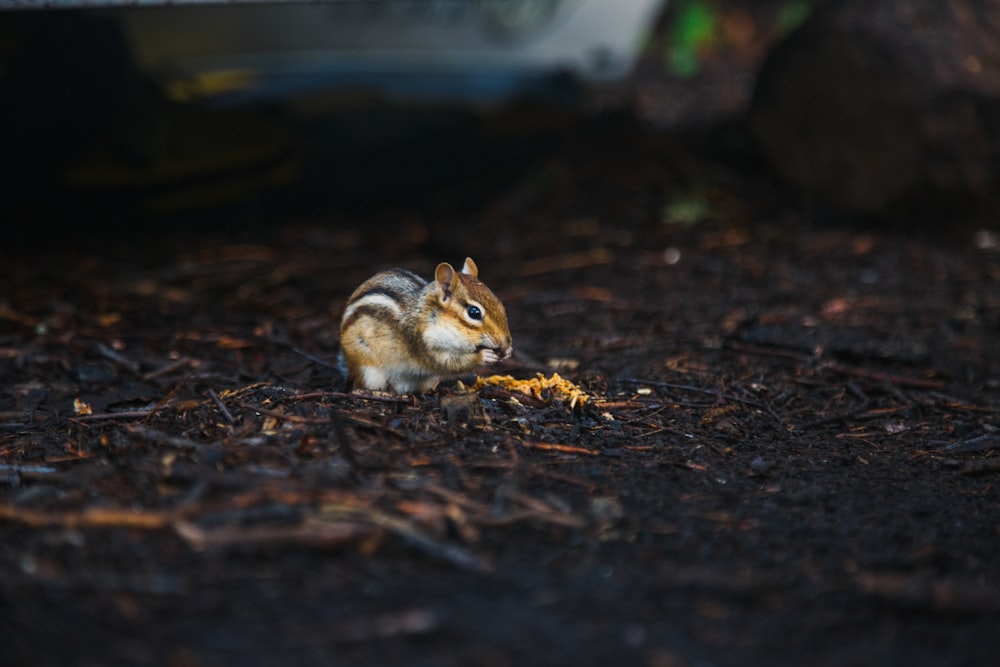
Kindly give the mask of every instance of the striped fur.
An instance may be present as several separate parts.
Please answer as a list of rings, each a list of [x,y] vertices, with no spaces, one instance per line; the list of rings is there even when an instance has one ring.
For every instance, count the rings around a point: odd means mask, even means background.
[[[480,366],[509,358],[513,350],[504,307],[491,291],[477,279],[478,270],[472,259],[467,259],[462,271],[457,273],[447,262],[438,266],[433,280],[428,282],[409,271],[394,269],[377,274],[357,288],[346,304],[341,322],[342,355],[349,377],[356,386],[380,390],[390,389],[401,393],[432,390],[442,377],[472,372]]]

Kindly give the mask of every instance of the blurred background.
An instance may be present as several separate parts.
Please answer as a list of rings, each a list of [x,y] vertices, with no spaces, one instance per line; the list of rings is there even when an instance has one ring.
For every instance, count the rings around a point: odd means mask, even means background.
[[[669,207],[675,190],[714,190],[768,212],[788,205],[815,217],[906,228],[997,227],[1000,199],[1000,6],[975,0],[670,0],[327,0],[320,2],[0,1],[0,114],[7,192],[3,224],[15,233],[32,233],[30,222],[113,225],[162,220],[218,225],[227,219],[279,221],[377,207],[449,201],[469,218],[514,183],[547,178],[537,166],[552,153],[610,164],[646,156],[665,173],[652,177]],[[707,211],[713,201],[686,201],[683,206]]]
[[[144,225],[158,222],[212,224],[225,220],[276,219],[426,200],[442,193],[471,203],[523,173],[538,156],[577,133],[603,132],[599,119],[608,117],[680,134],[712,129],[712,136],[727,142],[733,134],[713,133],[746,113],[757,71],[770,46],[804,22],[815,7],[809,0],[618,0],[335,0],[307,3],[26,2],[0,1],[0,97],[7,193],[3,225],[13,234],[32,234],[38,221],[86,232],[94,225]]]

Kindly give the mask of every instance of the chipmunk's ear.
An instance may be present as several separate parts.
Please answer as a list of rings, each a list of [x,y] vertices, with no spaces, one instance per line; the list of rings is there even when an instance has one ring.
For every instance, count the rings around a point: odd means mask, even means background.
[[[469,275],[474,278],[478,277],[478,270],[477,266],[471,257],[467,257],[463,266],[462,273]]]
[[[457,275],[453,267],[448,263],[442,263],[437,266],[435,273],[435,278],[439,300],[443,303],[447,303],[451,297],[455,286],[458,281]]]

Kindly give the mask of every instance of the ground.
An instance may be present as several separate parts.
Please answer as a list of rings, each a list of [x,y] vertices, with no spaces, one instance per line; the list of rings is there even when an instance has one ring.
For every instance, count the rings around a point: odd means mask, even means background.
[[[995,235],[974,228],[888,228],[811,207],[777,188],[739,147],[677,139],[623,110],[554,116],[523,140],[520,111],[461,126],[502,157],[420,182],[403,196],[314,208],[281,206],[182,224],[129,207],[118,222],[18,232],[20,241],[0,249],[0,569],[0,664],[318,664],[963,665],[987,664],[1000,644],[1000,488],[1000,252]],[[438,261],[461,262],[468,254],[506,306],[516,347],[513,362],[480,372],[526,379],[558,373],[586,394],[575,406],[555,391],[527,397],[514,389],[448,381],[429,395],[401,397],[350,392],[336,369],[338,314],[353,287],[380,268],[400,265],[428,276]]]

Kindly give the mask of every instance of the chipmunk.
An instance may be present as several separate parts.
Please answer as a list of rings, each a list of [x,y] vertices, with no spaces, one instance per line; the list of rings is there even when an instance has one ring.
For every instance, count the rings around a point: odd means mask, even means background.
[[[375,390],[392,390],[399,393],[433,390],[443,377],[472,372],[481,365],[491,364],[510,358],[513,348],[504,307],[491,290],[478,280],[478,269],[472,258],[467,258],[460,273],[447,263],[438,264],[432,282],[404,269],[394,269],[379,273],[361,284],[348,299],[341,321],[340,335],[343,363],[354,386]]]

